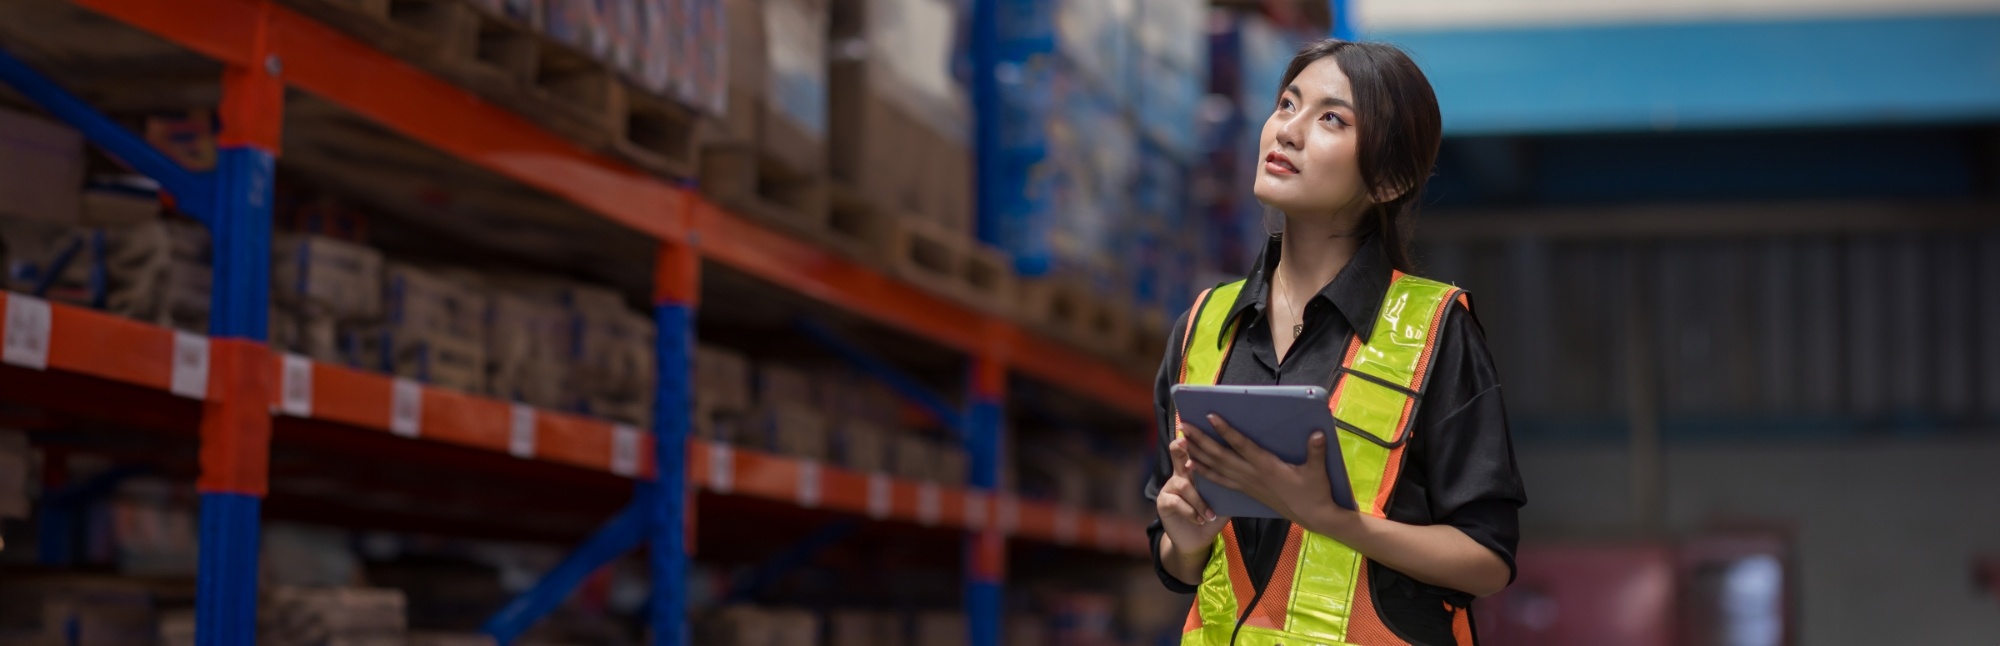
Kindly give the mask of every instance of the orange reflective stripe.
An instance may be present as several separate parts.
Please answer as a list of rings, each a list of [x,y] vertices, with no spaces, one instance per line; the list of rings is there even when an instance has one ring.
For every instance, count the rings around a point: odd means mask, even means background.
[[[1288,630],[1287,622],[1291,597],[1305,532],[1301,526],[1294,522],[1288,532],[1282,551],[1257,605],[1248,616],[1245,625],[1280,630]]]
[[[1227,560],[1228,572],[1232,591],[1235,598],[1237,611],[1250,607],[1254,592],[1254,588],[1250,582],[1247,567],[1243,558],[1234,528],[1234,523],[1232,519],[1222,532],[1224,556]]]
[[[1377,611],[1376,601],[1373,595],[1368,565],[1364,558],[1359,568],[1351,615],[1345,640],[1349,643],[1364,646],[1404,646],[1408,643],[1399,637],[1386,624]]]

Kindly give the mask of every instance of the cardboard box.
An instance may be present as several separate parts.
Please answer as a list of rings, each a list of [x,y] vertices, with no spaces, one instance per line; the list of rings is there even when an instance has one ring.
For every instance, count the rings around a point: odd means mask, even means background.
[[[916,614],[912,622],[912,643],[924,646],[963,646],[969,643],[970,636],[965,614],[957,611],[933,611]]]
[[[595,397],[585,400],[583,408],[580,412],[615,422],[627,424],[643,429],[651,429],[654,405],[652,396],[648,396],[626,399]]]
[[[854,419],[847,419],[839,424],[832,446],[833,462],[847,469],[862,472],[888,472],[890,444],[894,434],[889,428]]]
[[[158,221],[163,211],[158,196],[136,194],[131,192],[100,189],[85,189],[80,197],[81,223],[86,226],[97,227],[125,227],[136,226]]]
[[[824,460],[828,458],[829,434],[828,418],[819,410],[809,405],[780,403],[765,407],[760,420],[766,449],[778,454],[807,459]]]
[[[693,430],[696,437],[706,440],[737,445],[751,443],[748,428],[753,418],[749,413],[736,411],[719,410],[697,400],[694,411]]]
[[[1005,636],[1007,646],[1045,646],[1050,643],[1047,632],[1047,622],[1035,615],[1015,615],[1008,618]],[[1154,587],[1164,588],[1155,579]]]
[[[899,646],[909,643],[900,617],[892,613],[856,610],[843,610],[829,613],[827,618],[828,630],[828,646]]]
[[[892,441],[890,457],[890,474],[900,478],[916,480],[931,480],[932,462],[936,459],[937,449],[936,445],[932,440],[918,433],[903,433],[895,436]]]
[[[721,0],[728,27],[726,52],[727,80],[726,86],[730,103],[739,107],[716,114],[722,136],[730,141],[749,142],[758,140],[763,110],[741,109],[757,102],[768,90],[769,84],[764,0]]]
[[[771,619],[771,613],[765,609],[743,605],[737,605],[715,610],[695,620],[692,629],[694,643],[706,646],[775,646],[781,642],[774,641],[778,634],[778,627]]]
[[[569,314],[559,305],[498,291],[488,301],[486,345],[489,395],[545,408],[554,408],[561,405],[568,373],[568,348],[566,340],[570,333]]]
[[[772,611],[771,620],[774,625],[773,644],[796,645],[808,645],[818,643],[821,630],[821,623],[818,617],[810,611],[794,609]]]
[[[941,445],[935,449],[936,453],[929,476],[932,481],[949,486],[964,486],[969,480],[969,458],[964,448],[954,445]]]
[[[750,361],[742,354],[719,347],[704,344],[697,347],[694,362],[696,399],[715,410],[741,412],[750,410],[753,406]]]
[[[78,224],[81,212],[81,193],[85,172],[84,140],[80,133],[54,121],[19,111],[0,109],[0,216],[28,218],[61,224]]]
[[[809,373],[801,369],[779,363],[758,363],[756,369],[757,404],[766,407],[778,404],[809,404],[817,402],[814,380]]]
[[[165,612],[160,614],[157,637],[159,646],[196,646],[194,635],[196,627],[196,616],[192,609]]]
[[[386,643],[401,644],[407,629],[405,611],[406,603],[403,590],[383,588],[311,588],[288,586],[273,586],[259,605],[259,643],[285,646],[333,643],[365,644]]]
[[[650,401],[656,378],[654,340],[656,328],[652,320],[624,309],[621,302],[611,309],[574,311],[575,353],[570,358],[573,394],[581,398],[605,398],[626,400],[645,398]]]
[[[486,292],[475,276],[460,272],[438,271],[401,263],[388,263],[384,270],[384,320],[391,329],[400,332],[459,336],[483,345],[485,341],[488,306]]]
[[[492,638],[487,635],[476,633],[413,632],[407,636],[406,646],[496,646]]]
[[[0,430],[0,519],[29,517],[31,506],[29,494],[31,467],[33,454],[25,435],[18,431]]]
[[[377,319],[382,312],[383,258],[379,251],[364,246],[320,236],[296,234],[280,234],[276,239],[272,257],[273,275],[273,294],[276,301],[341,320]]]
[[[764,154],[774,157],[796,173],[813,173],[823,168],[828,130],[828,97],[827,56],[828,0],[763,0],[762,22],[766,39],[766,83],[762,100],[764,114],[757,139]]]
[[[393,331],[388,333],[385,342],[391,350],[391,372],[397,376],[472,393],[485,392],[486,364],[483,345],[476,340],[448,334],[430,334]]]

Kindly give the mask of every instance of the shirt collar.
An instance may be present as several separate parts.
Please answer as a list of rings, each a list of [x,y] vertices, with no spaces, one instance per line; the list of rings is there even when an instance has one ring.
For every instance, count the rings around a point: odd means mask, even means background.
[[[1332,281],[1321,288],[1316,297],[1326,299],[1346,319],[1353,331],[1363,339],[1369,338],[1383,299],[1393,278],[1393,271],[1378,236],[1370,236],[1362,241],[1354,256]],[[1260,313],[1267,309],[1270,279],[1278,263],[1282,248],[1280,236],[1271,236],[1229,311],[1224,323],[1224,330],[1234,325],[1238,317],[1253,308]]]

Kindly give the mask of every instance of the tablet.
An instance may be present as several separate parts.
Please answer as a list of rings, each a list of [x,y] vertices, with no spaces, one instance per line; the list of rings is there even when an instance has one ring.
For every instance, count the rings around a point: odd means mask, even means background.
[[[1214,413],[1268,452],[1291,464],[1303,464],[1307,459],[1309,437],[1315,432],[1325,433],[1327,444],[1326,468],[1335,504],[1352,511],[1356,506],[1336,435],[1326,390],[1309,386],[1203,386],[1177,385],[1170,389],[1174,404],[1183,421],[1219,440],[1221,439],[1206,416]],[[1195,473],[1196,490],[1217,516],[1248,518],[1282,518],[1280,514],[1246,494],[1221,486]]]

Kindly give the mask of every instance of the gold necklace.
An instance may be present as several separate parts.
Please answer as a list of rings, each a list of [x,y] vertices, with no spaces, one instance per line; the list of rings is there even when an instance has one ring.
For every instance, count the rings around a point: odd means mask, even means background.
[[[1297,322],[1292,326],[1293,336],[1295,340],[1302,335],[1303,327],[1303,319],[1299,314],[1291,298],[1288,290],[1284,290],[1275,280],[1273,281],[1274,289],[1278,290],[1283,297],[1287,311]]]

